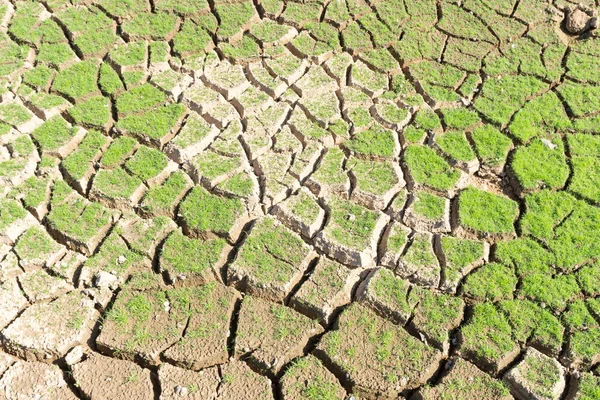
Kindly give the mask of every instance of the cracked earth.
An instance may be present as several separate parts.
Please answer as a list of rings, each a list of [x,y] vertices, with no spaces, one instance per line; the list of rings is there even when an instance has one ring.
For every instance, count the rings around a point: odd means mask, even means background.
[[[600,38],[597,32],[598,1],[538,0],[72,0],[0,1],[0,397],[8,399],[322,399],[600,399]]]

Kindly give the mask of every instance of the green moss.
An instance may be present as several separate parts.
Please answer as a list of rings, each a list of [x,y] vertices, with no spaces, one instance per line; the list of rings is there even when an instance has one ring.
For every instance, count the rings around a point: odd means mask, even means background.
[[[103,155],[100,161],[101,165],[106,168],[114,168],[122,164],[128,156],[132,154],[137,144],[135,139],[125,136],[118,136],[110,145],[107,150]]]
[[[581,292],[576,280],[575,276],[569,275],[560,275],[553,277],[549,274],[538,273],[525,276],[522,280],[522,285],[519,291],[520,294],[539,303],[543,303],[552,310],[559,311],[564,310],[569,302]]]
[[[73,107],[69,109],[69,113],[76,123],[86,126],[90,126],[100,128],[104,128],[110,120],[111,116],[111,106],[108,98],[101,96],[96,96],[77,104]]]
[[[403,158],[410,172],[412,178],[416,183],[425,185],[436,189],[447,190],[452,188],[457,182],[460,176],[460,172],[452,167],[430,147],[424,146],[411,145],[406,148]]]
[[[429,219],[436,220],[442,219],[444,216],[446,200],[445,198],[438,196],[425,192],[419,192],[416,196],[415,201],[413,205],[413,209],[416,214],[423,216]]]
[[[491,233],[505,233],[509,234],[514,233],[514,222],[518,214],[518,207],[517,203],[507,198],[471,187],[462,191],[459,196],[458,208],[460,224],[467,229],[471,229],[480,234]]]
[[[75,135],[77,131],[77,127],[70,127],[68,123],[60,116],[56,116],[46,121],[43,125],[42,125],[32,132],[32,137],[44,151],[53,151],[58,149],[69,142]]]
[[[77,180],[84,178],[86,174],[90,169],[95,158],[99,153],[100,149],[103,148],[108,141],[108,138],[101,133],[93,130],[88,132],[76,150],[74,151],[62,161],[61,166],[72,179]]]
[[[512,141],[498,130],[490,125],[485,125],[475,129],[471,135],[478,155],[483,163],[494,167],[503,165],[506,159],[509,150],[512,144]]]
[[[150,179],[155,177],[167,167],[168,161],[166,155],[160,151],[146,146],[141,146],[133,156],[126,161],[125,168],[133,175],[146,182]]]
[[[476,159],[475,155],[463,132],[455,131],[451,131],[440,135],[436,135],[435,138],[436,143],[443,152],[447,154],[455,160],[459,161],[468,162]]]
[[[517,283],[517,278],[512,269],[496,263],[489,263],[479,268],[468,276],[463,287],[465,294],[479,301],[490,301],[495,302],[512,298],[512,295]]]
[[[180,218],[184,221],[186,229],[198,235],[202,235],[208,232],[212,232],[221,235],[227,236],[239,217],[242,215],[245,210],[242,202],[238,199],[230,199],[214,195],[210,193],[200,186],[196,186],[188,194],[179,206],[179,210]]]
[[[77,99],[89,94],[97,92],[98,88],[96,83],[98,71],[98,64],[96,60],[89,60],[76,63],[65,69],[59,72],[52,84],[52,89],[72,99]]]

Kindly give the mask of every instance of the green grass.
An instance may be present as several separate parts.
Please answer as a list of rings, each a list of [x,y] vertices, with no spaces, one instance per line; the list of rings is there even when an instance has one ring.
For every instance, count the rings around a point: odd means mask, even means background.
[[[443,109],[441,110],[443,117],[444,122],[447,127],[455,129],[465,129],[470,127],[480,121],[480,119],[477,113],[473,111],[469,110],[465,108],[449,108],[447,109]]]
[[[600,292],[600,287],[597,282],[600,282],[600,262],[596,262],[595,264],[589,265],[583,267],[577,271],[576,276],[580,286],[585,294],[589,296],[597,296]]]
[[[75,135],[77,131],[77,127],[71,127],[61,116],[55,116],[36,129],[32,134],[33,139],[38,143],[42,150],[53,151],[58,149],[69,142]]]
[[[138,178],[130,175],[123,169],[119,167],[111,170],[100,170],[95,176],[93,183],[93,188],[98,191],[103,195],[111,199],[127,199],[132,196],[136,189],[142,185],[142,181]]]
[[[134,114],[147,111],[161,104],[166,100],[166,96],[164,92],[149,83],[148,83],[138,86],[120,95],[116,100],[116,106],[119,114],[126,115]]]
[[[479,301],[489,301],[496,302],[502,300],[511,299],[517,283],[517,278],[512,269],[497,263],[489,263],[477,269],[468,276],[463,287],[464,293],[468,296]]]
[[[141,207],[144,211],[153,214],[166,213],[170,215],[172,210],[176,205],[176,201],[179,197],[190,185],[190,180],[185,178],[185,173],[178,171],[169,176],[161,185],[150,188],[146,193],[142,201]]]
[[[352,158],[345,166],[350,169],[357,180],[357,188],[361,191],[367,192],[376,195],[383,195],[390,191],[399,182],[398,177],[390,162],[384,161],[369,161],[356,158]]]
[[[460,171],[453,168],[431,148],[426,146],[409,145],[405,150],[403,157],[413,180],[418,184],[428,186],[434,189],[445,190],[451,189],[457,182],[460,176]]]
[[[369,245],[378,217],[377,213],[338,197],[334,197],[328,204],[331,209],[329,225],[325,228],[325,233],[336,242],[344,246],[359,250],[363,250]],[[353,215],[354,219],[347,217]]]
[[[124,22],[122,26],[123,32],[133,38],[150,38],[154,40],[163,40],[174,30],[177,19],[175,15],[163,12],[159,12],[157,13],[141,13],[137,14],[131,19]]]
[[[226,243],[223,239],[214,239],[206,241],[198,239],[188,238],[176,229],[168,238],[165,242],[160,252],[160,264],[162,269],[166,270],[173,271],[177,274],[183,274],[190,273],[202,275],[204,276],[209,273],[211,266],[218,261],[222,250]]]
[[[415,213],[429,219],[434,220],[438,220],[443,218],[445,210],[446,200],[445,198],[425,192],[419,192],[416,196],[415,201],[413,205],[413,209]]]
[[[211,37],[207,31],[201,27],[195,24],[190,20],[188,20],[183,23],[181,30],[176,35],[173,40],[173,50],[179,55],[199,54],[204,53],[207,48],[212,41]]]
[[[100,160],[101,165],[106,168],[114,168],[120,165],[125,162],[126,158],[132,154],[137,144],[135,139],[125,136],[118,136],[110,145]]]
[[[409,282],[395,275],[392,271],[386,268],[380,268],[377,272],[371,284],[373,292],[377,299],[395,311],[400,312],[405,315],[410,315],[414,306],[414,302],[410,301],[408,295],[410,287]]]
[[[48,86],[56,71],[44,65],[39,65],[35,67],[35,68],[25,72],[23,75],[23,82],[28,84],[34,88],[39,89],[44,89]]]
[[[485,125],[475,129],[471,135],[478,155],[482,162],[483,163],[493,167],[502,166],[505,161],[512,142],[509,138],[491,125]]]
[[[560,312],[566,308],[570,301],[580,294],[581,290],[578,285],[575,276],[571,275],[560,275],[553,277],[549,274],[538,273],[525,276],[522,280],[522,285],[518,293],[540,304],[543,303],[552,310]]]
[[[145,63],[147,55],[147,46],[146,42],[141,41],[139,42],[132,42],[115,47],[109,54],[111,60],[121,67],[142,65]]]
[[[245,0],[238,3],[219,3],[215,8],[220,21],[220,24],[217,33],[219,37],[225,38],[229,38],[240,32],[243,25],[249,22],[253,16],[257,13],[252,2],[253,1]]]
[[[242,215],[245,210],[242,202],[238,199],[230,199],[214,195],[210,193],[200,186],[195,186],[180,204],[179,211],[180,217],[184,222],[187,229],[196,234],[202,235],[206,232],[212,232],[222,235],[227,235],[234,225],[237,219]]]
[[[498,242],[494,253],[495,259],[504,264],[515,268],[518,275],[522,276],[534,273],[552,273],[554,270],[552,266],[555,262],[555,258],[553,254],[549,252],[543,247],[535,241],[526,237],[522,237],[514,240]]]
[[[88,132],[76,150],[74,151],[62,161],[61,166],[73,180],[77,180],[82,179],[92,166],[92,162],[99,152],[100,149],[104,147],[108,140],[108,138],[100,132],[92,130]]]
[[[517,203],[507,198],[495,194],[471,187],[462,191],[459,196],[458,208],[460,225],[468,229],[472,229],[479,234],[510,234],[514,233],[514,222],[518,214],[518,207]]]
[[[150,179],[155,177],[167,167],[168,163],[166,155],[160,151],[146,146],[141,146],[132,157],[125,162],[125,168],[133,175],[146,182]]]
[[[123,84],[119,76],[115,70],[107,63],[103,63],[100,68],[98,84],[101,90],[105,93],[109,95],[113,95],[124,89]]]
[[[469,321],[460,329],[463,337],[463,342],[460,348],[461,353],[468,354],[473,361],[483,360],[486,362],[492,363],[514,350],[515,346],[512,337],[512,331],[507,319],[490,303],[486,302],[476,304],[473,308],[473,314]]]
[[[526,212],[520,221],[521,229],[524,234],[529,234],[541,240],[547,240],[553,238],[555,227],[571,213],[576,206],[576,199],[571,195],[566,192],[557,192],[548,190],[544,190],[537,193],[533,193],[525,197]]]
[[[476,159],[475,154],[463,132],[455,131],[451,131],[440,135],[436,135],[435,138],[436,143],[444,153],[448,154],[452,158],[457,161],[468,162]]]
[[[116,125],[117,129],[122,129],[136,135],[150,138],[152,140],[159,140],[170,132],[185,110],[183,105],[178,103],[164,106],[158,108],[145,114],[139,115],[130,115],[119,120]]]
[[[484,251],[484,247],[482,242],[448,236],[443,236],[440,240],[443,253],[446,259],[446,265],[444,271],[444,278],[446,283],[453,285],[458,283],[462,276],[462,270],[472,264],[483,258]]]
[[[72,99],[78,99],[86,95],[92,94],[98,91],[97,81],[98,67],[98,63],[95,59],[76,63],[58,73],[52,85],[52,89]]]
[[[283,284],[288,282],[297,271],[298,267],[308,253],[308,248],[301,239],[281,224],[275,225],[273,218],[267,217],[259,220],[242,246],[234,265],[244,269],[261,284]]]
[[[99,128],[104,128],[110,120],[111,116],[111,105],[108,98],[101,96],[96,96],[77,104],[68,111],[77,124]]]
[[[522,344],[528,343],[532,345],[542,346],[542,348],[550,350],[554,354],[558,354],[561,350],[563,342],[564,328],[558,318],[551,311],[542,308],[534,302],[527,300],[517,299],[498,302],[498,307],[506,317],[513,330],[513,337]]]
[[[551,143],[556,146],[553,150],[540,140],[535,138],[528,146],[519,147],[515,152],[510,164],[512,170],[520,187],[524,190],[534,190],[541,187],[547,187],[553,189],[559,189],[564,186],[569,176],[570,170],[564,152],[564,146],[560,137],[553,137]]]

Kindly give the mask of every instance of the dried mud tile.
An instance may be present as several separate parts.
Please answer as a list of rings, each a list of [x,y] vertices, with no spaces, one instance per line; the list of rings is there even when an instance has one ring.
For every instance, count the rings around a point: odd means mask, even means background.
[[[309,190],[303,187],[299,192],[285,201],[274,206],[273,213],[288,227],[296,232],[300,233],[305,236],[310,238],[314,236],[318,230],[320,230],[325,218],[325,212],[318,203],[316,198],[311,194]]]
[[[411,289],[411,284],[407,281],[397,276],[390,270],[386,268],[373,269],[358,288],[356,296],[359,302],[370,308],[382,317],[391,321],[396,324],[403,325],[408,321],[412,314],[414,308],[417,304],[418,299],[408,294]]]
[[[36,360],[48,362],[64,356],[72,347],[86,342],[90,337],[93,325],[98,317],[93,302],[77,291],[73,291],[61,296],[49,303],[38,303],[29,307],[15,320],[2,331],[3,343],[8,351],[28,360]]]
[[[140,211],[141,215],[146,217],[155,216],[165,216],[171,218],[175,217],[174,213],[177,206],[188,190],[193,187],[193,182],[185,172],[178,170],[173,173],[162,183],[149,189],[145,194],[140,203]]]
[[[18,278],[21,287],[27,297],[32,303],[44,300],[55,298],[72,290],[74,287],[61,278],[53,276],[42,270],[33,271],[27,272]]]
[[[158,370],[158,378],[161,388],[160,400],[176,400],[184,395],[191,399],[198,400],[216,400],[217,392],[221,379],[217,367],[208,368],[200,372],[191,371],[173,366],[167,363],[162,363]]]
[[[507,320],[501,312],[496,309],[492,303],[482,303],[476,304],[473,309],[471,318],[462,327],[459,333],[459,354],[475,364],[482,369],[492,373],[496,373],[505,367],[517,357],[520,351],[520,347],[515,342],[512,337],[512,330]]]
[[[202,284],[213,281],[220,275],[219,270],[225,263],[227,259],[227,255],[231,249],[224,239],[216,238],[206,240],[190,238],[182,234],[179,230],[175,230],[168,237],[160,249],[159,264],[160,270],[164,272],[168,281],[178,286],[187,286],[197,284]]]
[[[160,354],[180,339],[188,320],[189,306],[186,297],[182,296],[184,289],[171,289],[169,290],[152,290],[141,292],[126,290],[119,292],[115,302],[104,318],[102,331],[96,339],[96,345],[104,354],[117,355],[123,359],[140,361],[148,365],[160,365]]]
[[[528,348],[522,361],[511,369],[504,377],[504,380],[516,397],[536,397],[548,399],[560,399],[566,385],[564,375],[565,371],[558,361],[546,356],[532,348]]]
[[[450,232],[450,200],[424,191],[415,192],[410,196],[408,205],[403,218],[404,224],[418,231],[426,231],[435,233],[446,232]]]
[[[0,380],[0,386],[4,388],[5,394],[8,398],[30,398],[43,397],[49,400],[75,400],[77,398],[70,389],[63,377],[63,372],[57,366],[39,362],[31,362],[19,361],[9,367]]]
[[[160,216],[150,219],[146,219],[134,218],[128,221],[121,220],[120,225],[122,229],[121,237],[125,240],[131,250],[147,257],[153,259],[157,247],[171,231],[175,230],[177,226],[171,219],[165,216]]]
[[[488,259],[489,251],[489,245],[485,242],[456,238],[449,236],[443,236],[434,242],[436,255],[438,256],[443,267],[442,274],[442,282],[440,288],[445,291],[452,292],[456,291],[461,280],[475,268],[480,266]]]
[[[354,303],[342,313],[336,324],[336,329],[324,335],[314,354],[321,359],[336,375],[344,377],[344,381],[352,388],[352,392],[367,398],[391,398],[396,396],[399,390],[421,386],[436,370],[442,354],[427,346],[407,333],[404,329],[384,320],[365,307]],[[396,344],[402,342],[402,347]]]
[[[150,377],[150,371],[142,368],[132,362],[112,358],[100,355],[96,353],[91,353],[85,360],[73,366],[72,376],[78,387],[85,396],[92,397],[119,399],[123,400],[128,399],[146,399],[153,396],[153,387]]]
[[[12,199],[2,198],[0,201],[0,242],[11,244],[15,242],[19,236],[29,228],[36,225],[35,218],[24,209],[18,201]]]
[[[429,290],[416,287],[411,291],[410,296],[412,301],[418,301],[418,304],[414,310],[414,316],[410,322],[410,326],[421,334],[426,343],[439,349],[446,355],[450,349],[451,340],[450,333],[462,322],[465,303],[462,299],[448,294],[442,294]]]
[[[351,293],[360,278],[359,270],[349,270],[344,266],[334,261],[321,257],[308,278],[290,300],[290,305],[304,314],[319,321],[324,324],[328,324],[340,309],[351,301]]]
[[[229,357],[228,353],[227,342],[230,335],[230,323],[236,302],[241,298],[238,292],[215,282],[212,282],[201,286],[191,287],[177,294],[184,297],[190,302],[189,320],[182,338],[164,352],[164,356],[172,362],[189,369],[198,370],[214,365],[226,363]]]
[[[236,355],[241,356],[247,355],[250,361],[262,370],[268,370],[277,374],[287,362],[296,357],[302,355],[303,350],[312,336],[319,334],[323,330],[317,322],[285,306],[264,301],[253,297],[245,296],[239,316],[235,351]]]
[[[433,399],[447,395],[457,398],[461,397],[470,398],[484,398],[492,400],[510,400],[514,398],[510,395],[509,390],[503,382],[495,379],[483,372],[474,365],[469,362],[457,357],[448,361],[449,371],[442,377],[440,382],[436,385],[420,389],[414,397],[417,400]]]
[[[326,206],[326,210],[330,215],[329,220],[323,231],[319,232],[316,238],[315,245],[330,256],[343,263],[353,267],[360,267],[371,266],[376,253],[377,243],[382,232],[389,219],[387,215],[374,212],[342,198],[333,196]]]
[[[433,234],[426,232],[417,232],[413,237],[409,247],[400,258],[396,270],[396,274],[427,287],[438,287],[441,279],[441,268],[438,260],[433,250],[433,245],[434,239]]]
[[[17,279],[5,279],[0,285],[0,295],[2,307],[1,306],[2,311],[0,321],[0,327],[4,328],[6,326],[17,316],[19,312],[28,302],[27,298],[25,297],[18,284]],[[6,258],[3,262],[6,262]]]
[[[227,269],[227,283],[235,285],[240,289],[255,295],[275,301],[282,301],[301,278],[306,269],[311,258],[310,248],[295,234],[272,217],[265,217],[256,222],[250,234],[241,247],[234,262]]]
[[[32,269],[44,267],[50,267],[63,257],[66,252],[65,247],[53,240],[43,227],[36,225],[28,229],[18,238],[14,248],[15,252],[19,258],[19,264],[26,271]]]
[[[324,366],[317,358],[311,355],[296,359],[286,371],[281,379],[281,388],[284,400],[289,400],[299,398],[305,398],[311,396],[332,396],[332,398],[344,398],[346,392],[335,376],[328,370]]]
[[[107,207],[127,211],[137,204],[146,190],[146,187],[138,177],[131,175],[121,167],[110,170],[102,169],[95,175],[90,192],[90,199],[104,203]]]

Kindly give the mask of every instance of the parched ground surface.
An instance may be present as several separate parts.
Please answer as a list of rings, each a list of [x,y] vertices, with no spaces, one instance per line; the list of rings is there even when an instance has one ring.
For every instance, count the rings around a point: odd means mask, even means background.
[[[566,31],[594,28],[584,9],[597,11],[598,1],[585,0],[571,21],[564,22],[573,5],[567,0],[289,0],[74,0],[0,1],[0,397],[10,399],[181,399],[600,399],[600,38],[593,29],[577,36]]]

